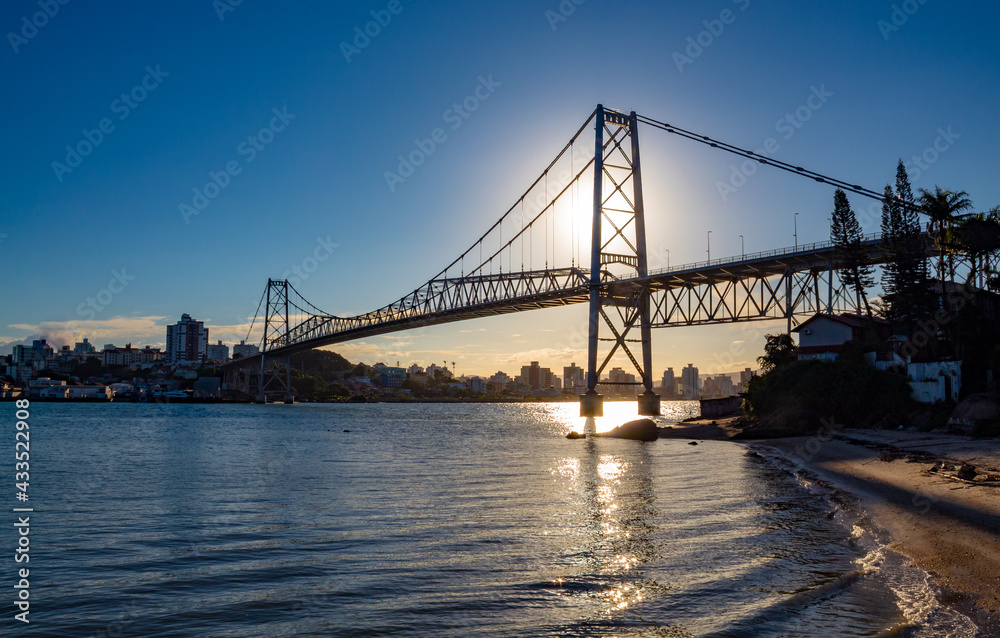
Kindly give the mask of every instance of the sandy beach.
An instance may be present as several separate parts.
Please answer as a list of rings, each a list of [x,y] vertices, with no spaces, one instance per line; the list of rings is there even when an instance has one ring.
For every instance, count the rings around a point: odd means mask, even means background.
[[[911,559],[915,565],[931,574],[933,584],[939,589],[942,601],[969,615],[987,637],[1000,635],[1000,441],[943,434],[845,428],[836,432],[822,431],[815,436],[739,441],[766,455],[777,455],[790,462],[794,469],[808,479],[820,481],[854,498],[890,547]],[[682,423],[663,433],[670,438],[728,439],[738,432],[735,418]],[[972,480],[957,476],[964,463],[976,468]]]

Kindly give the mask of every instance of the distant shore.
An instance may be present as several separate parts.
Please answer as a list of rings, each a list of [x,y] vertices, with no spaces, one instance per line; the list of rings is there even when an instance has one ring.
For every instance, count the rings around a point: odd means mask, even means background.
[[[846,428],[836,433],[762,440],[736,440],[767,457],[776,458],[809,481],[818,481],[852,497],[884,537],[890,548],[910,558],[915,565],[930,574],[942,600],[970,617],[981,628],[981,635],[1000,636],[1000,440],[934,433]],[[669,438],[729,440],[740,431],[734,418],[714,420],[700,419],[675,425],[670,431]],[[959,471],[964,463],[974,467],[977,475],[971,480],[959,477]]]
[[[574,403],[580,401],[576,395],[565,397],[551,397],[499,398],[453,398],[447,397],[425,398],[368,398],[364,401],[353,401],[349,398],[335,401],[295,401],[295,404],[327,404],[372,403],[452,404],[465,403],[485,404],[492,403]],[[242,400],[215,398],[158,398],[142,401],[125,399],[85,398],[48,398],[19,396],[0,398],[0,402],[11,402],[27,398],[32,402],[63,403],[171,403],[182,404],[187,403],[202,404],[206,403],[217,404],[253,404],[254,400]],[[631,402],[635,403],[635,399],[606,399],[604,403]],[[676,401],[692,401],[685,399],[676,399]]]

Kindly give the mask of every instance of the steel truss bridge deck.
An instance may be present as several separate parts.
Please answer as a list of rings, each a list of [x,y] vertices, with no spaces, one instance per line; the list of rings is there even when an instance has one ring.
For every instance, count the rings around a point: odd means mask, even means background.
[[[651,293],[651,322],[653,327],[670,327],[745,321],[786,319],[794,323],[819,311],[857,311],[859,303],[840,281],[836,271],[841,265],[834,246],[827,242],[675,267],[650,273],[645,279],[631,278],[602,284],[606,296],[627,300],[647,284]],[[458,321],[589,302],[590,269],[568,268],[435,280],[394,303],[372,312],[350,317],[316,315],[289,329],[287,340],[267,349],[268,356],[277,356],[383,334]],[[875,264],[884,260],[881,238],[873,235],[864,241]]]

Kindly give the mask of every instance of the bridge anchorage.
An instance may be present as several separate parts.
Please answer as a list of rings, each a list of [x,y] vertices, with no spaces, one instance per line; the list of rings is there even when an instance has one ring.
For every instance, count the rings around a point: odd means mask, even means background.
[[[389,305],[357,316],[337,317],[312,305],[286,280],[269,280],[250,329],[261,319],[263,330],[259,354],[223,365],[224,385],[230,396],[265,401],[293,402],[288,356],[295,352],[418,327],[572,304],[588,304],[586,389],[581,396],[581,416],[602,416],[601,376],[612,362],[628,360],[638,373],[643,392],[637,397],[640,415],[659,415],[661,401],[652,389],[651,328],[784,319],[788,329],[817,312],[861,312],[862,300],[838,276],[843,260],[831,242],[809,244],[650,271],[647,252],[638,128],[641,124],[868,198],[881,200],[882,194],[655,120],[599,106],[530,187],[476,242],[427,283]],[[888,254],[879,235],[865,240],[872,263],[883,263]],[[595,136],[592,154],[584,135],[592,122]],[[592,208],[584,201],[592,186]],[[585,150],[579,157],[574,153],[577,143]],[[589,253],[584,247],[589,229]]]

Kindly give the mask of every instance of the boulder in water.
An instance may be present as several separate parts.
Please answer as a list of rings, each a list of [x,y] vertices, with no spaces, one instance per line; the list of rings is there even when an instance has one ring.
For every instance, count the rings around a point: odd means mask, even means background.
[[[652,441],[658,439],[658,429],[654,421],[650,419],[640,419],[634,421],[628,422],[608,432],[596,434],[592,435],[596,437],[616,438],[645,441]]]
[[[566,437],[568,439],[585,439],[587,435],[579,433],[578,433],[574,431],[567,434]]]

